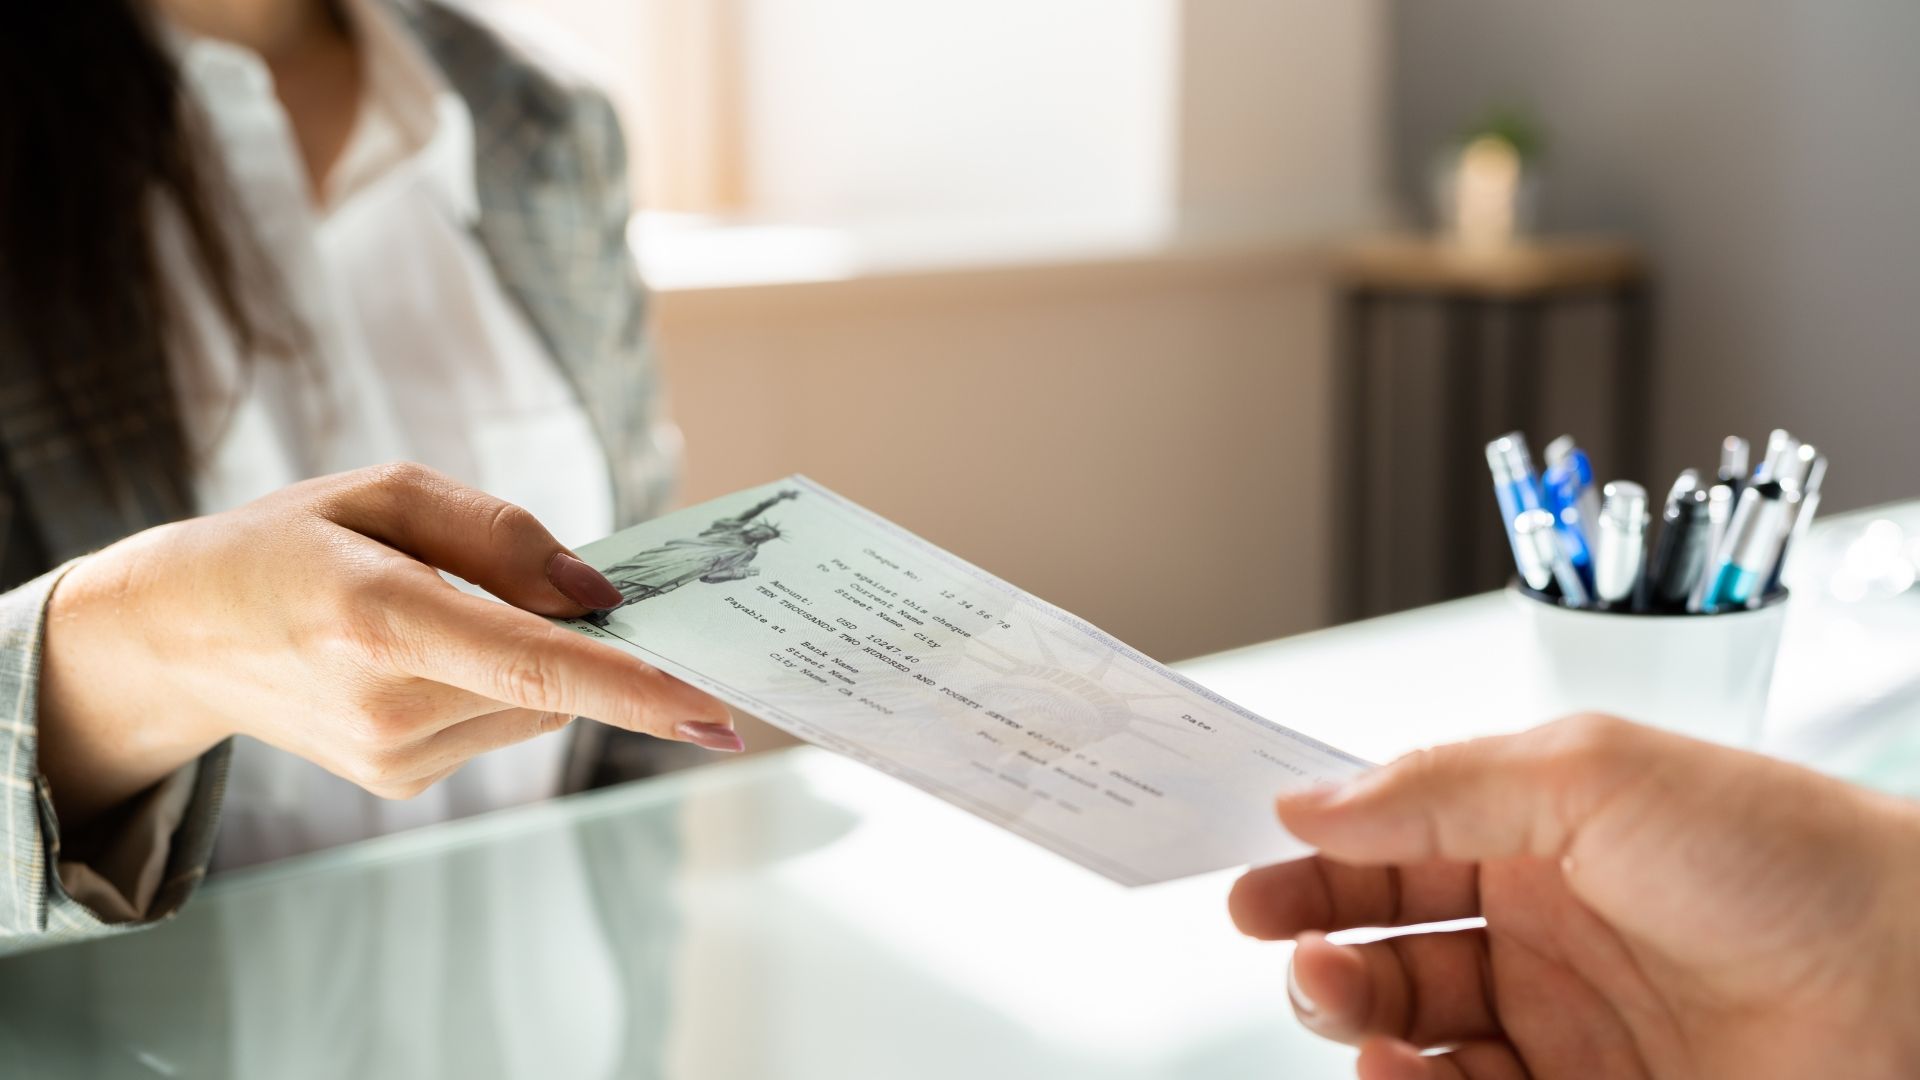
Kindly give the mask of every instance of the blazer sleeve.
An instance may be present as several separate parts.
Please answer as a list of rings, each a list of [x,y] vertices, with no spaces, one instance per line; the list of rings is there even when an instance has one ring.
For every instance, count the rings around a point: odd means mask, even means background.
[[[0,954],[137,929],[174,915],[204,876],[212,851],[231,747],[226,741],[149,794],[129,812],[130,827],[178,817],[178,826],[150,843],[165,843],[168,850],[145,853],[159,864],[157,885],[139,903],[103,883],[113,876],[62,858],[61,830],[37,758],[38,693],[48,598],[72,562],[0,595],[0,797],[0,840],[8,859],[0,886]],[[64,880],[85,882],[92,905],[71,894]],[[119,849],[118,861],[126,861],[127,843],[117,838],[105,847]]]

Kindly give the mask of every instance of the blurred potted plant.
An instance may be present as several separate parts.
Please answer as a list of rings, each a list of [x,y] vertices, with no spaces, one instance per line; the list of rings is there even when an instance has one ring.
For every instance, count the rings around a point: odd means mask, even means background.
[[[1435,198],[1443,233],[1453,242],[1465,249],[1486,250],[1508,247],[1531,228],[1537,195],[1539,164],[1544,144],[1539,125],[1526,110],[1513,105],[1492,106],[1473,122],[1465,127],[1442,155],[1435,172]]]

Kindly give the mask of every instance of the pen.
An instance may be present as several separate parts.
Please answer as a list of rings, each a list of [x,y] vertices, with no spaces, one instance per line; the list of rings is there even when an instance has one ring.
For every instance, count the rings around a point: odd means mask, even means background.
[[[1645,487],[1626,479],[1595,486],[1591,461],[1571,435],[1561,435],[1545,445],[1538,473],[1523,432],[1512,432],[1486,444],[1486,455],[1518,572],[1526,587],[1569,608],[1617,612],[1716,613],[1757,607],[1779,594],[1789,558],[1803,543],[1817,511],[1828,463],[1825,456],[1784,428],[1775,428],[1761,444],[1733,434],[1722,438],[1713,470],[1681,470],[1660,507],[1658,533],[1653,532],[1654,511]]]
[[[1522,512],[1514,521],[1515,535],[1529,553],[1521,558],[1522,569],[1543,565],[1549,568],[1551,577],[1567,606],[1579,608],[1588,606],[1589,595],[1579,575],[1575,572],[1558,539],[1552,515],[1544,510]]]
[[[1641,606],[1668,611],[1677,605],[1683,607],[1696,582],[1705,559],[1708,536],[1707,491],[1699,486],[1699,473],[1689,468],[1678,475],[1663,505],[1662,524],[1643,582]]]
[[[1593,483],[1593,473],[1588,455],[1577,446],[1571,435],[1562,435],[1548,445],[1545,452],[1547,467],[1551,470],[1564,463],[1570,471],[1578,490],[1573,500],[1584,528],[1590,529],[1599,516],[1600,502]]]
[[[1770,592],[1800,502],[1803,486],[1818,452],[1790,436],[1784,439],[1768,463],[1768,472],[1774,483],[1780,485],[1783,508],[1780,523],[1771,548],[1755,569],[1760,571],[1761,599]]]
[[[1515,430],[1488,443],[1485,450],[1501,515],[1517,565],[1523,565],[1520,541],[1516,533],[1516,519],[1525,511],[1542,509],[1541,499],[1528,445],[1523,434]]]
[[[1737,491],[1739,486],[1744,482],[1749,466],[1750,447],[1747,440],[1739,436],[1729,436],[1723,439],[1717,474],[1718,481]]]
[[[1827,459],[1823,454],[1816,456],[1809,470],[1800,504],[1795,514],[1786,545],[1782,552],[1780,562],[1776,567],[1772,587],[1776,590],[1783,579],[1787,560],[1791,553],[1804,545],[1806,535],[1816,515],[1821,498],[1821,489],[1827,469]]]
[[[1543,451],[1543,459],[1547,467],[1552,467],[1566,460],[1576,447],[1575,441],[1571,435],[1563,434],[1548,443]]]
[[[1700,490],[1700,475],[1697,469],[1687,468],[1680,473],[1670,489],[1663,507],[1670,508],[1689,496],[1692,491]]]
[[[1648,597],[1650,606],[1658,610],[1684,609],[1690,596],[1704,573],[1709,555],[1708,490],[1695,487],[1676,500],[1669,502],[1663,514],[1662,530],[1654,561],[1649,571]]]
[[[1762,588],[1771,571],[1785,519],[1786,505],[1780,484],[1770,480],[1755,484],[1743,491],[1715,560],[1716,567],[1703,609],[1710,613],[1754,605],[1763,597]]]
[[[1774,429],[1769,435],[1764,456],[1754,469],[1752,483],[1757,484],[1777,479],[1779,471],[1797,450],[1799,442],[1785,429]]]
[[[1716,484],[1708,491],[1706,552],[1707,560],[1688,600],[1687,611],[1701,612],[1706,610],[1706,604],[1718,564],[1717,559],[1735,508],[1735,494],[1730,484]]]
[[[1554,517],[1558,537],[1575,571],[1586,585],[1592,582],[1591,530],[1595,527],[1597,512],[1589,514],[1583,504],[1593,495],[1590,483],[1583,483],[1580,468],[1586,464],[1585,455],[1573,447],[1570,437],[1563,436],[1548,446],[1549,464],[1541,480],[1542,506]]]
[[[1550,539],[1554,526],[1552,515],[1544,510],[1528,510],[1518,515],[1513,522],[1513,530],[1519,541],[1517,549],[1517,562],[1522,580],[1535,591],[1545,593],[1553,583],[1553,573],[1550,560],[1541,558],[1542,545],[1535,543],[1534,536],[1545,533]]]
[[[1781,587],[1788,553],[1796,543],[1804,542],[1804,537],[1817,511],[1828,459],[1813,446],[1804,443],[1799,446],[1792,470],[1793,483],[1789,486],[1782,482],[1789,500],[1788,520],[1784,528],[1775,561],[1768,578],[1765,595],[1770,595]]]
[[[1770,478],[1777,482],[1797,484],[1801,478],[1797,472],[1800,452],[1804,444],[1798,439],[1790,435],[1785,435],[1777,448],[1770,446],[1770,460],[1768,464],[1768,473]]]
[[[1627,481],[1613,481],[1604,486],[1604,499],[1597,524],[1593,568],[1595,593],[1600,601],[1610,606],[1629,600],[1638,588],[1645,547],[1644,540],[1648,517],[1646,492],[1641,485]]]

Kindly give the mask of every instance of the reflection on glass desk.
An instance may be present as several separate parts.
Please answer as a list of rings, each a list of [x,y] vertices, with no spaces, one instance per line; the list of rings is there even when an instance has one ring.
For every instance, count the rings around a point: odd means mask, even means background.
[[[354,846],[213,882],[176,922],[149,933],[0,960],[0,1058],[9,1076],[902,1078],[1252,1076],[1289,1062],[1340,1075],[1347,1055],[1308,1036],[1285,1017],[1284,953],[1239,939],[1224,917],[1225,876],[1130,892],[863,767],[805,748]]]
[[[1290,1018],[1284,989],[1286,948],[1239,939],[1223,912],[1229,874],[1137,890],[1119,888],[890,779],[804,748],[373,841],[214,880],[177,921],[148,933],[0,959],[0,1074],[9,1077],[345,1077],[992,1078],[1327,1077],[1351,1075],[1351,1051],[1313,1039]],[[1194,661],[1184,671],[1259,712],[1375,759],[1427,744],[1539,722],[1543,688],[1506,664],[1524,638],[1518,610],[1494,594]],[[1901,793],[1920,796],[1920,503],[1825,522],[1800,566],[1769,719],[1769,749]]]

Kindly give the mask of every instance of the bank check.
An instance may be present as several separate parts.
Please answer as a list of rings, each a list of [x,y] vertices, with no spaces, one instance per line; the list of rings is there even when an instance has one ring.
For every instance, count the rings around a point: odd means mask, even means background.
[[[1359,773],[1368,763],[1240,708],[1091,626],[799,475],[655,519],[579,549],[623,592],[622,606],[562,624],[630,651],[662,669],[798,737],[873,766],[1118,882],[1133,886],[1305,854],[1271,814],[1275,794]]]

